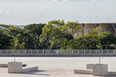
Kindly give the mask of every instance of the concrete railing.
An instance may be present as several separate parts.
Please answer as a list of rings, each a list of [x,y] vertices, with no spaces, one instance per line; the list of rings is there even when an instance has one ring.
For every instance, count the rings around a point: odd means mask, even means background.
[[[105,56],[116,56],[116,50],[36,50],[32,49],[34,50],[30,49],[21,50],[17,50],[3,49],[5,50],[0,50],[0,56],[15,56],[13,55],[18,56],[100,56],[98,55]]]

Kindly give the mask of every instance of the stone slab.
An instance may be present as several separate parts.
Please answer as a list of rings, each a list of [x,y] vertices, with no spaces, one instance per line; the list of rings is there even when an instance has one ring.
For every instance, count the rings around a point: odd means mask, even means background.
[[[35,67],[26,67],[22,69],[22,73],[31,72],[39,71],[38,70],[38,66],[33,66]]]
[[[8,64],[0,64],[0,67],[7,68],[8,68]],[[22,67],[26,67],[28,65],[26,64],[22,64]]]
[[[8,67],[8,64],[0,64],[0,67]]]
[[[108,75],[111,76],[116,76],[116,72],[108,72]]]
[[[74,72],[76,74],[93,74],[93,71],[91,70],[81,70],[75,69]]]

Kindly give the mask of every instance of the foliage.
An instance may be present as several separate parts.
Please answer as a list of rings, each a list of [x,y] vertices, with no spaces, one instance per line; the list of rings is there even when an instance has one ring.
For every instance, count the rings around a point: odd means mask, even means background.
[[[97,32],[102,28],[99,27],[95,29],[94,29],[87,34],[83,35],[80,36],[70,41],[70,44],[68,48],[71,49],[97,49],[98,48],[97,45],[99,45],[99,40],[98,33]]]
[[[81,29],[81,27],[79,23],[77,22],[69,22],[65,24],[64,27],[65,29],[66,27],[65,31],[67,29],[67,32],[71,33],[68,31],[70,28],[72,30],[71,34],[73,35],[75,32],[79,32]]]
[[[91,31],[87,34],[83,35],[81,35],[78,37],[74,38],[73,35],[74,33],[79,32],[83,29],[81,27],[79,23],[80,22],[70,22],[64,23],[64,20],[51,20],[53,21],[49,21],[48,24],[30,24],[25,26],[24,29],[16,27],[17,26],[9,25],[5,25],[1,24],[0,27],[0,49],[98,49],[102,48],[104,49],[108,49],[112,48],[109,46],[116,44],[116,36],[109,32],[102,32],[98,34],[98,31],[101,30],[101,27],[96,28]]]
[[[9,49],[10,45],[10,40],[13,39],[5,34],[0,30],[0,49]]]
[[[48,24],[44,26],[42,30],[42,34],[40,36],[40,40],[43,46],[45,46],[44,49],[46,48],[49,49],[66,49],[67,43],[68,45],[68,40],[73,39],[73,36],[64,31],[61,30],[61,25],[63,29],[64,27],[64,22],[62,21],[56,20],[58,21],[55,20],[53,21],[48,22]],[[53,24],[57,24],[57,27],[53,25]]]
[[[103,32],[99,34],[100,40],[101,40],[101,44],[103,47],[103,49],[107,49],[108,48],[109,49],[111,44],[116,44],[116,40],[115,42],[116,38],[116,35],[115,37],[112,33],[108,32]]]
[[[30,40],[27,41],[29,41],[28,44],[30,42],[34,44],[30,44],[33,46],[31,47],[37,49],[41,48],[41,45],[39,37],[42,33],[42,28],[43,28],[45,24],[31,24],[24,27],[24,34],[25,32],[28,36],[27,39],[29,37]],[[29,47],[28,46],[28,48],[29,48]]]

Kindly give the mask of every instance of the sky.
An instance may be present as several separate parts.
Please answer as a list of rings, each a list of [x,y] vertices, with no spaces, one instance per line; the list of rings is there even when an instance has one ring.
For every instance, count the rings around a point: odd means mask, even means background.
[[[47,23],[48,21],[55,20],[64,20],[65,22],[70,21],[79,21],[81,23],[99,23],[103,22],[105,23],[112,22],[116,22],[116,0],[0,0],[0,24],[7,24],[20,25],[24,25],[36,23],[36,24],[41,23]]]

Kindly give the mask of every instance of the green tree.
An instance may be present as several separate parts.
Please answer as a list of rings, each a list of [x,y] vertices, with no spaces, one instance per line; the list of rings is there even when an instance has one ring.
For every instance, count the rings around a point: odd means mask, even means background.
[[[116,35],[115,37],[112,33],[108,32],[101,32],[99,35],[101,43],[101,44],[103,47],[103,49],[107,49],[108,48],[109,49],[111,44],[116,44],[116,40],[115,42],[116,38]]]
[[[18,38],[20,44],[24,46],[23,47],[22,49],[34,49],[35,47],[33,40],[33,38],[27,33],[23,33],[25,32],[21,33],[21,34]]]
[[[21,29],[16,27],[12,25],[10,27],[6,28],[7,34],[8,36],[15,37],[19,34],[20,34],[21,30]]]
[[[44,26],[43,30],[42,28],[42,33],[40,37],[41,42],[43,46],[42,46],[45,50],[45,48],[50,49],[60,49],[62,47],[64,49],[66,49],[67,40],[74,38],[70,36],[73,36],[71,35],[66,32],[60,29],[63,29],[60,27],[65,25],[63,25],[64,23],[63,24],[59,24],[60,21],[60,23],[63,21],[55,20],[53,21],[48,22],[48,24]],[[54,26],[54,24],[57,24],[57,26]]]
[[[10,27],[6,28],[6,32],[7,36],[13,37],[12,38],[10,41],[11,45],[10,48],[13,49],[24,49],[23,43],[20,41],[19,40],[21,35],[23,31],[23,30],[12,25]]]
[[[8,36],[0,29],[0,49],[9,49],[10,45],[10,41],[12,38]]]
[[[50,39],[51,45],[51,49],[66,49],[68,44],[68,41],[74,38],[73,37],[73,36],[67,33],[65,33],[61,32],[58,28],[54,28],[51,33],[51,37],[53,38]]]
[[[98,32],[101,28],[99,27],[95,29],[94,29],[90,32],[88,34],[82,35],[74,39],[69,41],[70,43],[69,47],[67,48],[72,49],[97,49],[97,45],[99,45],[99,41]]]
[[[63,30],[68,30],[66,31],[70,33],[69,30],[71,30],[71,32],[72,36],[75,32],[80,32],[81,30],[81,28],[80,23],[76,22],[69,22],[65,24],[64,27],[65,29]]]
[[[24,33],[30,34],[28,35],[32,38],[34,47],[36,49],[40,49],[41,47],[40,38],[39,37],[42,33],[42,28],[43,28],[45,24],[31,24],[24,27]],[[32,42],[31,40],[30,42]],[[30,38],[29,37],[29,39],[30,39]],[[29,40],[28,39],[28,41],[29,41]]]
[[[50,21],[47,23],[56,27],[63,26],[65,24],[64,21],[64,20],[59,21],[61,20],[54,20]]]

